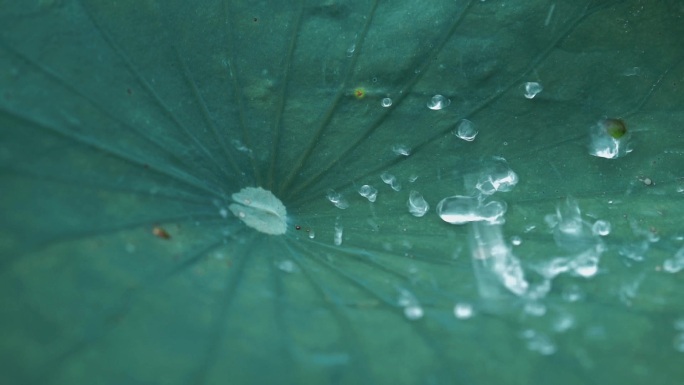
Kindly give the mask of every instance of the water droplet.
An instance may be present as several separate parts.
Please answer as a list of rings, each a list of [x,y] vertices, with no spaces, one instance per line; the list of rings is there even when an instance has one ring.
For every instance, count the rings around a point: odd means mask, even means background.
[[[334,227],[334,244],[338,246],[342,245],[343,230],[343,226],[340,225],[336,223]]]
[[[628,77],[631,76],[639,76],[641,73],[641,71],[640,67],[633,67],[626,69],[623,73],[623,75]]]
[[[346,56],[348,57],[352,57],[355,51],[356,46],[354,45],[356,44],[352,44],[346,51]]]
[[[521,262],[512,252],[504,240],[500,225],[494,225],[483,222],[475,222],[470,225],[469,241],[474,271],[478,282],[478,289],[481,295],[486,298],[501,298],[502,293],[502,287],[516,295],[521,296],[527,292],[529,285],[525,278]]]
[[[308,232],[308,236],[310,239],[314,239],[315,237],[315,231],[312,229],[311,228]]]
[[[407,319],[412,320],[417,320],[423,317],[424,316],[424,312],[422,308],[418,305],[409,305],[411,306],[406,306],[404,309],[404,313]]]
[[[334,204],[337,208],[344,209],[348,208],[349,204],[347,200],[339,193],[331,189],[328,191],[326,196],[329,201]]]
[[[613,159],[624,156],[633,151],[629,142],[631,134],[627,131],[625,123],[618,119],[603,119],[590,128],[590,139],[589,152],[591,155],[608,159]]]
[[[491,195],[497,192],[507,192],[512,190],[517,184],[519,180],[518,176],[508,165],[505,159],[500,157],[495,157],[491,163],[487,165],[478,180],[476,187],[482,194]]]
[[[526,82],[524,85],[525,91],[525,95],[524,93],[525,98],[530,99],[532,99],[543,90],[543,88],[541,84],[537,82]]]
[[[562,333],[568,330],[573,327],[575,322],[573,316],[569,314],[563,314],[558,317],[553,323],[553,330],[557,332]]]
[[[474,310],[471,304],[462,302],[461,303],[457,303],[454,307],[454,314],[457,319],[461,319],[463,320],[471,318],[474,314]]]
[[[391,98],[387,97],[381,100],[381,106],[387,108],[391,106],[392,106],[393,102]]]
[[[593,224],[592,229],[593,234],[602,236],[606,236],[610,233],[611,229],[611,225],[609,222],[602,220],[598,220]]]
[[[477,198],[465,196],[453,196],[442,199],[437,206],[437,213],[443,221],[453,224],[463,224],[471,222],[484,221],[492,223],[501,223],[507,207],[505,203],[497,201],[492,201],[482,206]]]
[[[417,320],[423,317],[424,312],[417,299],[410,291],[403,289],[399,289],[399,297],[397,301],[399,306],[403,307],[406,318],[410,320]]]
[[[565,301],[570,302],[576,302],[582,300],[584,296],[584,294],[580,288],[576,285],[571,285],[566,287],[565,287],[563,291],[562,292],[562,296]]]
[[[409,147],[404,145],[399,144],[395,144],[392,148],[393,153],[397,155],[404,156],[408,156],[410,155],[410,151]]]
[[[424,216],[429,209],[429,205],[426,201],[421,194],[416,191],[411,191],[409,199],[407,204],[410,212],[413,216],[420,217]]]
[[[249,154],[253,151],[252,150],[245,146],[241,141],[237,139],[233,139],[232,141],[231,139],[231,143],[238,151]]]
[[[401,185],[397,180],[397,178],[393,175],[387,172],[385,172],[381,174],[381,178],[383,182],[391,186],[392,189],[396,191],[400,191],[401,189]]]
[[[360,187],[358,191],[360,195],[366,198],[371,202],[376,202],[378,190],[373,187],[369,185],[364,185]]]
[[[447,107],[450,103],[451,101],[447,98],[442,95],[437,94],[439,95],[434,95],[431,99],[427,104],[427,107],[432,110],[440,110]]]
[[[478,133],[478,131],[472,122],[466,119],[462,119],[459,123],[457,127],[453,132],[457,137],[463,140],[468,141],[474,141],[474,140]]]
[[[517,236],[513,236],[512,235],[511,240],[512,245],[517,246],[521,245],[522,241],[521,237]]]
[[[527,348],[532,351],[536,352],[543,355],[553,355],[556,351],[556,347],[552,340],[546,335],[542,333],[535,331],[531,329],[527,329],[520,334],[522,338],[527,341]]]
[[[277,268],[282,271],[288,273],[292,273],[296,271],[297,267],[292,260],[284,260],[277,263]]]
[[[684,247],[679,249],[675,255],[671,258],[664,261],[663,265],[663,269],[667,272],[672,273],[676,273],[684,269]]]
[[[275,235],[280,235],[285,233],[287,228],[286,217],[287,217],[286,208],[278,198],[269,191],[259,187],[255,188],[251,187],[246,187],[236,193],[232,194],[231,198],[235,203],[229,205],[229,210],[248,226],[266,234]]]
[[[587,278],[593,277],[598,271],[599,258],[595,250],[591,249],[580,255],[576,257],[576,259],[571,262],[571,266],[573,270],[577,275]]]
[[[539,317],[543,316],[546,312],[546,307],[543,303],[536,301],[530,301],[525,304],[524,308],[524,312],[529,315],[537,317]]]

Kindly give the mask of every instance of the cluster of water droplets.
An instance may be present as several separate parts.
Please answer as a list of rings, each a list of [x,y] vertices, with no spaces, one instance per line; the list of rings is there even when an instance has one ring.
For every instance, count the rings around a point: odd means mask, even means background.
[[[606,247],[600,238],[609,234],[610,230],[610,224],[602,220],[596,221],[593,225],[582,219],[580,209],[577,201],[569,197],[559,205],[555,214],[550,214],[545,217],[547,224],[553,232],[554,241],[559,248],[564,251],[567,255],[552,258],[541,266],[539,270],[544,277],[550,280],[563,273],[567,272],[577,276],[592,278],[598,271],[598,267],[601,254],[605,251]]]

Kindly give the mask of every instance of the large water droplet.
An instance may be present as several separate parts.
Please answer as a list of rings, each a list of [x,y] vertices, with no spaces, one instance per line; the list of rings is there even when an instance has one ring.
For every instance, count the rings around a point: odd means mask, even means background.
[[[246,187],[236,193],[232,194],[231,198],[235,202],[228,207],[232,213],[248,226],[253,228],[263,233],[274,235],[280,235],[285,233],[287,228],[286,217],[287,215],[285,207],[279,199],[269,191],[259,187]]]
[[[492,201],[482,206],[476,197],[462,196],[453,196],[442,199],[437,206],[437,212],[441,219],[452,224],[463,224],[471,222],[484,221],[492,223],[501,223],[506,210],[506,203],[498,201]]]

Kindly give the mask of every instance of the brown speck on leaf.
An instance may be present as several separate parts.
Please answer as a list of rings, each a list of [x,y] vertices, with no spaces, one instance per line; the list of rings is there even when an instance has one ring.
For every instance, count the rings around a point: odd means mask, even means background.
[[[154,226],[152,230],[153,235],[154,235],[159,238],[167,240],[171,239],[171,235],[163,228],[159,226]]]

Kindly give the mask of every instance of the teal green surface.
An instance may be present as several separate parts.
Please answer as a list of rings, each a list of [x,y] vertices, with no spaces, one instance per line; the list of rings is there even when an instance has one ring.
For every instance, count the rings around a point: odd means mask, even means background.
[[[229,1],[179,1],[3,0],[0,11],[0,384],[679,384],[684,378],[684,281],[663,267],[684,245],[684,62],[684,7],[680,1],[446,1]],[[523,243],[511,247],[531,288],[544,293],[488,297],[478,290],[482,278],[470,258],[474,225],[453,225],[443,222],[434,209],[444,197],[473,193],[467,182],[487,168],[493,157],[503,157],[520,178],[513,191],[495,193],[508,207],[501,230],[506,241],[517,235]],[[577,258],[577,250],[556,240],[548,222],[572,195],[587,225],[599,219],[611,222],[610,235],[590,239],[601,247],[598,273],[588,278],[566,271],[545,282],[539,269],[555,257]],[[228,210],[232,194],[252,185],[272,191],[287,207],[288,229],[285,235],[266,235],[246,226]],[[615,160],[589,155],[590,129],[604,118],[624,119],[634,151]],[[418,191],[432,207],[424,217],[411,216],[406,205],[411,190]],[[451,134],[461,118],[471,120],[480,132],[472,143]],[[475,316],[462,320],[453,315],[455,303],[472,304]],[[330,188],[344,196],[350,207],[341,210],[325,198]],[[434,112],[426,104],[438,93],[452,100],[448,107]],[[540,82],[544,90],[531,100],[524,97],[525,82]],[[374,204],[356,192],[365,183],[380,190]],[[380,179],[383,171],[395,175],[402,188],[396,192]],[[405,315],[407,297],[424,315],[413,320]],[[392,152],[399,145],[411,149],[408,157]],[[334,244],[335,228],[343,228],[341,245]],[[164,228],[170,239],[153,235],[154,228]],[[357,86],[366,89],[365,98],[353,97]]]

